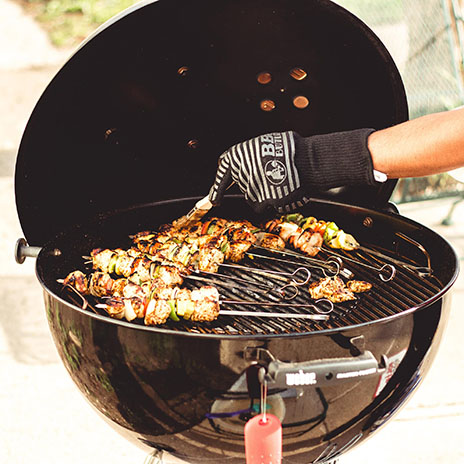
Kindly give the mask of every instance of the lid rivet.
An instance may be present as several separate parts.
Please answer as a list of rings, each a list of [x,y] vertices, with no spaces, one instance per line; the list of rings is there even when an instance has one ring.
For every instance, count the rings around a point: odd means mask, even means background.
[[[262,72],[257,75],[257,82],[263,85],[270,83],[272,79],[272,75],[268,72]]]
[[[274,101],[269,99],[261,101],[260,106],[263,111],[269,112],[275,109],[276,106]]]
[[[189,140],[187,144],[189,148],[194,149],[198,148],[199,146],[199,141],[195,139],[191,139],[193,140]]]
[[[309,104],[309,99],[304,96],[296,96],[295,98],[294,96],[293,102],[294,106],[299,109],[303,109],[307,107]]]

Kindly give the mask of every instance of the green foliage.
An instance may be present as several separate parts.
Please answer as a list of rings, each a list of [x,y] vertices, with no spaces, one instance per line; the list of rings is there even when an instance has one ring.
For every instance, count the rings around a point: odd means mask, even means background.
[[[399,22],[404,16],[404,11],[403,0],[333,0],[338,4],[342,6],[360,18],[376,18],[376,23],[379,24],[392,23]]]
[[[136,0],[25,0],[24,5],[32,11],[37,20],[41,22],[47,30],[53,43],[58,46],[74,46],[86,37],[100,25],[115,15],[136,3]]]

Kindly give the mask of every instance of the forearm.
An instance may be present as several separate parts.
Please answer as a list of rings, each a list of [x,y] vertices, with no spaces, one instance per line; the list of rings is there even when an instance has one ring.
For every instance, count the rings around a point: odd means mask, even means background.
[[[373,133],[369,136],[368,145],[372,157],[374,168],[387,174],[389,178],[419,177],[447,171],[464,166],[464,108],[456,110],[428,115],[382,130]]]

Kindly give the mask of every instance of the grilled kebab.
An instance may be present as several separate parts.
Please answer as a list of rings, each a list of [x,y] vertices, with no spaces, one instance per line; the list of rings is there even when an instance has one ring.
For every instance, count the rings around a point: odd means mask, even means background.
[[[93,249],[90,256],[94,272],[87,277],[82,271],[72,271],[62,283],[71,286],[84,295],[91,295],[104,301],[98,305],[112,317],[130,319],[143,318],[146,325],[163,324],[169,318],[179,321],[179,316],[194,321],[213,321],[219,316],[219,294],[215,287],[205,286],[195,290],[182,289],[183,276],[190,274],[192,270],[215,272],[224,261],[238,262],[244,258],[246,252],[254,245],[272,249],[283,249],[287,243],[296,249],[310,256],[316,255],[325,240],[329,245],[333,238],[339,236],[339,229],[334,224],[298,215],[288,215],[268,222],[264,231],[256,227],[248,221],[230,221],[220,218],[212,218],[204,222],[199,222],[187,229],[178,229],[169,224],[161,226],[158,231],[144,231],[131,236],[133,244],[130,249]],[[372,284],[360,281],[351,281],[346,284],[338,277],[322,279],[310,285],[309,292],[313,299],[327,298],[336,303],[354,299],[354,293],[369,290]],[[349,247],[357,241],[353,239],[347,242]]]

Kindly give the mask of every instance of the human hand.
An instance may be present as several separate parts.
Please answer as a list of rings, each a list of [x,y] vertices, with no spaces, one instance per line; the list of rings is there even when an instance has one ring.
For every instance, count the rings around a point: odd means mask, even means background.
[[[232,146],[220,156],[215,180],[209,194],[210,201],[214,204],[220,203],[228,186],[234,181],[238,184],[246,199],[256,212],[260,212],[268,207],[272,207],[280,212],[287,212],[297,209],[307,203],[311,194],[346,185],[375,184],[371,157],[367,145],[367,139],[374,129],[361,129],[351,131],[304,137],[292,131],[266,134]]]

